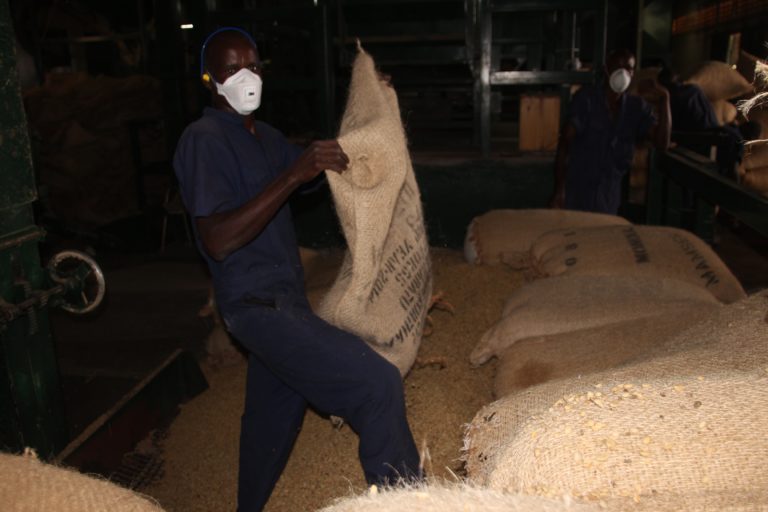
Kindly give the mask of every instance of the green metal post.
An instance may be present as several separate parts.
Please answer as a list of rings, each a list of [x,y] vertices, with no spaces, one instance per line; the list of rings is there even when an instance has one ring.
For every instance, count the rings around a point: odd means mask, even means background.
[[[26,121],[22,105],[17,73],[13,29],[7,0],[0,0],[0,76],[5,77],[0,82],[0,314],[3,304],[22,302],[31,290],[44,289],[47,279],[45,271],[41,268],[37,245],[44,232],[34,225],[32,203],[37,197]],[[15,451],[28,447],[34,447],[42,457],[49,457],[65,444],[67,437],[54,347],[49,328],[47,307],[36,308],[11,321],[0,320],[0,448]]]

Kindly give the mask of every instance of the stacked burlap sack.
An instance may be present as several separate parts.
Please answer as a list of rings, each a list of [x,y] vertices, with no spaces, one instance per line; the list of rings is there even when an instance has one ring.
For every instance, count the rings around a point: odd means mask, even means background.
[[[580,500],[605,502],[610,510],[758,510],[768,505],[768,474],[764,470],[768,449],[768,293],[763,292],[731,304],[716,307],[679,334],[658,341],[646,351],[639,351],[621,366],[594,373],[555,380],[508,395],[481,410],[467,430],[465,442],[466,467],[471,482],[497,490],[556,497],[566,493]]]
[[[39,461],[34,454],[18,455],[0,453],[0,508],[5,512],[32,512],[49,511],[72,512],[162,512],[161,508],[143,496],[102,479],[83,475],[72,469],[50,465]]]
[[[707,316],[722,303],[732,303],[746,296],[741,284],[708,245],[689,232],[675,228],[626,225],[563,229],[546,232],[534,241],[528,251],[508,259],[507,264],[524,269],[537,279],[512,293],[506,303],[499,320],[483,334],[470,356],[472,365],[482,365],[494,356],[501,359],[496,378],[496,396],[504,396],[507,392],[551,379],[583,374],[613,367],[636,355],[653,349],[656,343],[688,327],[698,318]]]
[[[600,356],[593,359],[590,355],[592,350],[604,346],[606,351],[604,363],[608,365],[625,351],[643,350],[631,325],[643,326],[642,319],[654,325],[654,319],[668,315],[685,325],[692,314],[718,307],[718,302],[710,293],[700,287],[673,279],[648,277],[602,275],[594,276],[575,275],[538,280],[514,291],[506,303],[501,319],[484,333],[469,357],[472,365],[482,365],[492,357],[501,357],[518,343],[526,342],[525,347],[543,358],[541,345],[548,345],[551,340],[568,351],[552,354],[557,358],[562,358],[565,365],[580,351],[586,351],[585,359],[596,365]],[[558,340],[589,329],[582,346],[567,341],[562,345]],[[548,366],[547,374],[552,373],[554,361],[539,358],[535,365],[541,371],[545,371],[542,365]],[[624,339],[612,337],[621,329],[627,329],[627,335]],[[513,359],[523,363],[519,348]]]
[[[338,277],[318,308],[318,314],[328,322],[358,335],[398,368],[404,376],[412,367],[421,339],[432,290],[431,265],[419,191],[410,159],[396,94],[393,88],[379,77],[372,58],[360,48],[353,66],[349,96],[340,131],[339,142],[350,159],[348,170],[341,174],[327,173],[337,213],[347,242],[348,250]]]
[[[768,140],[758,140],[756,141],[751,141],[745,144],[745,154],[742,164],[739,169],[739,175],[740,183],[746,187],[768,198]]]
[[[546,498],[538,496],[517,495],[456,483],[433,483],[421,486],[397,488],[380,491],[374,487],[363,495],[344,498],[323,509],[319,512],[398,512],[402,511],[415,512],[548,512],[601,510],[595,506],[576,503],[567,497],[561,498]]]
[[[738,69],[744,69],[751,73],[752,81],[756,95],[740,103],[740,109],[746,119],[756,122],[760,125],[761,129],[759,139],[761,140],[768,139],[768,105],[766,101],[766,91],[768,91],[768,63],[743,52],[738,64]]]
[[[473,264],[495,265],[503,262],[517,259],[522,255],[527,254],[536,239],[547,232],[568,227],[591,227],[615,225],[629,225],[629,221],[617,216],[587,212],[547,209],[499,209],[490,211],[473,219],[467,229],[464,245],[464,254],[467,262]]]
[[[634,276],[642,278],[659,277],[682,281],[705,289],[722,302],[729,303],[743,298],[745,294],[739,282],[722,261],[706,243],[688,231],[674,228],[653,226],[607,226],[603,227],[566,229],[550,232],[540,237],[532,246],[527,260],[519,263],[533,268],[538,275],[546,277],[565,275],[600,276]]]

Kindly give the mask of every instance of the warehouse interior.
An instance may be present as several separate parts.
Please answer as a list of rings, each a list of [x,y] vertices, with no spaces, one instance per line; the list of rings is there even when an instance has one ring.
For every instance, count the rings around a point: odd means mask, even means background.
[[[570,101],[580,88],[603,83],[606,53],[621,47],[635,53],[637,81],[664,63],[686,80],[716,60],[749,84],[749,91],[717,99],[730,115],[723,125],[755,124],[755,141],[768,140],[768,107],[738,111],[742,101],[766,91],[768,82],[758,71],[768,64],[768,3],[748,0],[197,0],[0,0],[0,66],[6,79],[0,88],[0,452],[18,454],[31,447],[41,460],[79,469],[150,497],[161,510],[230,510],[236,507],[237,451],[246,363],[242,348],[230,344],[211,299],[211,278],[197,247],[173,167],[174,150],[183,131],[211,102],[200,78],[201,44],[218,27],[238,27],[253,35],[263,65],[263,101],[255,115],[297,145],[338,137],[359,43],[396,91],[432,259],[433,292],[442,296],[429,313],[430,336],[423,338],[416,365],[405,378],[406,402],[417,442],[431,460],[427,472],[451,481],[473,476],[462,454],[462,437],[478,410],[494,401],[494,363],[474,369],[468,355],[485,330],[495,324],[509,294],[532,277],[511,263],[479,264],[467,252],[472,221],[492,211],[547,211],[555,184],[555,161],[560,131],[568,121]],[[768,284],[768,163],[745,169],[750,152],[726,173],[718,166],[714,150],[722,134],[674,130],[671,148],[662,151],[640,141],[623,181],[619,218],[634,225],[678,228],[698,238],[719,257],[748,297],[759,296]],[[349,426],[333,427],[324,413],[310,410],[288,465],[265,510],[316,510],[367,488],[357,461],[355,434]],[[334,281],[347,246],[328,184],[315,193],[289,199],[311,302],[317,305]],[[755,492],[745,511],[767,506],[768,495]],[[762,346],[768,346],[768,323],[753,332]],[[701,313],[690,313],[699,323],[710,319]],[[531,385],[547,380],[529,376]]]

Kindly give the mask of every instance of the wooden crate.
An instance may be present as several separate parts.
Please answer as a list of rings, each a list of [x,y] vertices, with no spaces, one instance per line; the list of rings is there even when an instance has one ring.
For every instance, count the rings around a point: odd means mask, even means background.
[[[536,95],[522,95],[520,102],[520,119],[519,150],[524,151],[555,151],[557,147],[560,118],[560,97],[556,95],[549,95],[540,94]]]

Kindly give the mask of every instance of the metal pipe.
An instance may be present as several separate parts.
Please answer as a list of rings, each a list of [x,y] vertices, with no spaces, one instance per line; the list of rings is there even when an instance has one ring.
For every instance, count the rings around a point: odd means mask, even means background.
[[[45,235],[45,230],[36,227],[24,234],[0,242],[0,251],[7,250],[21,245],[28,242],[42,239]]]

